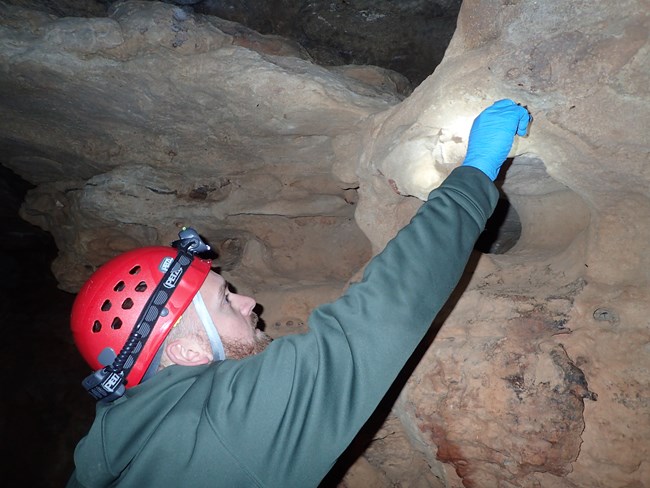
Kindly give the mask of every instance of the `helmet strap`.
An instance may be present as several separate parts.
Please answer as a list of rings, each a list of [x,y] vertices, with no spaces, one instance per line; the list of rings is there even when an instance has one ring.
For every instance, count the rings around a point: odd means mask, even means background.
[[[193,303],[208,337],[212,350],[214,361],[220,361],[225,359],[226,357],[223,344],[217,329],[209,313],[200,293],[201,292],[197,292],[193,299]]]

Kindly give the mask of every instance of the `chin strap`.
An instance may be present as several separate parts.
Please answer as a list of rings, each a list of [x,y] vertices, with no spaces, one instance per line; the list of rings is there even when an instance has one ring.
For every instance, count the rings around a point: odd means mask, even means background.
[[[197,292],[193,299],[193,303],[205,330],[211,345],[214,361],[220,361],[225,359],[226,357],[222,341],[215,325],[207,309],[200,293],[201,292]]]

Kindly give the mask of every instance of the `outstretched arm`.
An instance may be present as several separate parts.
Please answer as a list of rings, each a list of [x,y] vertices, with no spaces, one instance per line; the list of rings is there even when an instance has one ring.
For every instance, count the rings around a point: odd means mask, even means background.
[[[210,402],[209,411],[220,419],[218,435],[231,453],[240,453],[239,461],[261,483],[270,486],[316,486],[374,410],[428,329],[461,277],[475,242],[496,205],[499,193],[491,181],[510,149],[516,131],[526,131],[521,106],[501,101],[489,108],[477,118],[471,133],[468,155],[464,165],[454,170],[441,186],[433,191],[412,220],[368,265],[361,282],[354,284],[338,301],[318,307],[310,316],[310,333],[277,339],[264,353],[241,362],[225,362],[216,369],[215,385],[222,385],[227,376],[232,376],[229,388]]]

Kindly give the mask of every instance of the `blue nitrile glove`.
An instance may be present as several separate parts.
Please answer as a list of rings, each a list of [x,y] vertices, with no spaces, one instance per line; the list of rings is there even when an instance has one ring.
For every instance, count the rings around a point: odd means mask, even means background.
[[[468,148],[465,159],[462,165],[475,167],[487,175],[494,182],[513,144],[515,134],[522,136],[526,135],[528,125],[531,118],[527,109],[508,99],[504,99],[496,102],[491,106],[481,112],[474,121],[469,136]]]

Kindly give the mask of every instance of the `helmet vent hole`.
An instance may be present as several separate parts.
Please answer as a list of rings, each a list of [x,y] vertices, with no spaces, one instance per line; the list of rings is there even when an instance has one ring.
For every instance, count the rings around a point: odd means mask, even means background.
[[[137,266],[133,267],[129,272],[129,274],[133,275],[137,275],[140,272],[141,268],[138,264]]]
[[[143,281],[142,281],[135,287],[135,291],[138,292],[144,292],[147,288],[147,284]]]
[[[132,299],[131,298],[127,298],[122,304],[122,309],[127,310],[131,309],[133,307],[134,303]]]
[[[116,330],[120,329],[123,323],[119,317],[115,317],[112,322],[111,327],[112,329]]]
[[[93,333],[97,333],[101,331],[102,326],[100,321],[99,320],[95,320],[94,324],[93,322],[92,331]]]
[[[112,305],[110,300],[106,299],[108,300],[105,300],[101,307],[101,310],[105,312],[110,310]]]
[[[125,285],[124,281],[119,281],[115,286],[113,290],[117,292],[120,291],[124,290],[125,286]]]

